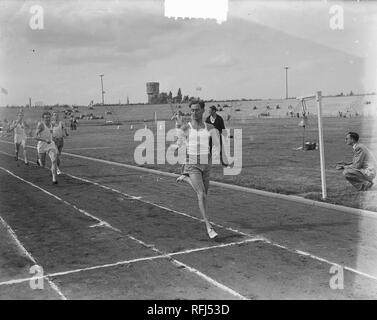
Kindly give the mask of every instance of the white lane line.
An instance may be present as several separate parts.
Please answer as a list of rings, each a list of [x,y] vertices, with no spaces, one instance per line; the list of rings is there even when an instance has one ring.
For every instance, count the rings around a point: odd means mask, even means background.
[[[0,220],[2,224],[8,232],[16,244],[17,246],[25,256],[29,258],[34,264],[34,265],[38,265],[38,264],[34,258],[26,249],[19,240],[17,236],[13,230],[5,220],[0,216]],[[67,300],[67,299],[56,284],[51,280],[47,276],[46,278],[47,280],[52,289],[59,295],[62,300]],[[30,280],[35,278],[31,277]]]
[[[143,199],[139,196],[133,196],[116,189],[101,184],[94,181],[69,174],[64,171],[64,174],[72,178],[88,183],[95,185],[99,187],[119,194],[124,196],[129,199],[137,201],[154,206],[168,212],[174,213],[179,215],[193,219],[204,223],[204,220],[200,218],[193,216],[183,212],[178,211],[168,207],[163,206],[147,200]],[[230,227],[226,227],[212,221],[211,220],[211,224],[220,228],[245,236],[250,237],[250,235],[236,229]]]
[[[336,263],[331,261],[312,254],[307,252],[296,249],[292,249],[285,246],[279,244],[264,237],[258,236],[257,237],[263,238],[263,242],[287,251],[304,256],[308,256],[312,259],[329,264],[330,265],[340,266],[349,271],[366,277],[377,281],[377,277],[350,267]],[[64,173],[72,178],[96,185],[100,187],[123,195],[133,200],[137,200],[146,203],[150,204],[170,212],[176,213],[189,218],[199,221],[203,221],[203,220],[191,215],[168,208],[154,203],[146,200],[139,199],[139,197],[132,196],[122,192],[116,189],[102,185],[96,182],[83,178],[78,177]],[[257,236],[249,234],[230,227],[225,227],[219,224],[211,222],[214,225],[220,227],[247,237],[255,237]],[[10,154],[0,151],[0,153],[13,157]]]
[[[77,207],[76,205],[72,204],[65,200],[38,186],[29,181],[26,180],[18,176],[12,172],[0,166],[0,169],[4,171],[15,178],[30,185],[46,194],[71,207],[83,214],[91,218],[96,221],[101,225],[111,229],[115,231],[120,232],[120,230],[116,228],[115,228],[108,223],[92,215],[86,211]]]
[[[227,286],[226,286],[212,278],[208,276],[196,269],[185,264],[184,263],[173,258],[170,258],[169,261],[173,264],[178,267],[182,267],[186,270],[197,275],[213,285],[230,294],[238,298],[243,300],[247,300],[247,298],[241,295],[241,294]],[[167,254],[158,249],[153,245],[147,244],[144,242],[140,240],[129,235],[129,237],[144,246],[161,255],[165,255]]]
[[[239,298],[247,299],[242,295],[230,288],[213,279],[197,270],[196,269],[184,264],[177,260],[171,258],[170,262],[179,267],[184,266],[186,270],[197,275],[202,278],[208,282],[229,293]],[[81,213],[94,219],[114,230],[121,233],[119,229],[113,227],[108,223],[102,220],[75,206],[65,201],[49,192],[38,186],[14,174],[8,170],[0,166],[0,169],[6,172],[12,176],[26,183],[59,200],[64,202],[64,203],[68,204]],[[130,235],[126,236],[135,241],[145,247],[150,249],[159,254],[166,254],[154,246],[155,245],[148,244]]]
[[[199,252],[204,251],[233,246],[241,245],[246,244],[252,242],[260,241],[260,239],[257,238],[253,239],[248,239],[241,241],[217,245],[198,248],[190,249],[182,251],[158,255],[139,258],[112,263],[83,268],[53,273],[38,277],[32,277],[28,278],[16,279],[0,282],[0,286],[3,285],[19,284],[20,283],[27,282],[33,279],[35,280],[44,278],[49,277],[57,277],[76,273],[112,267],[146,261],[151,261],[151,260],[171,258],[172,256],[183,255],[195,252]]]
[[[66,148],[63,150],[71,150],[69,151],[74,150],[92,150],[107,149],[111,149],[111,148],[115,149],[118,147],[87,147],[83,148]]]
[[[312,255],[312,254],[299,250],[294,250],[295,253],[312,258],[316,257],[315,258],[320,261],[340,267],[344,268],[344,269],[357,274],[373,280],[376,280],[377,282],[377,277],[363,272],[353,268],[341,265],[336,263],[330,262],[330,261],[323,258],[317,257]],[[284,249],[288,249],[283,246],[280,246]]]
[[[212,278],[211,278],[198,270],[191,267],[173,258],[173,262],[179,267],[183,267],[203,278],[208,282],[209,282],[223,290],[237,297],[242,300],[249,300],[249,299],[232,289],[218,282]]]

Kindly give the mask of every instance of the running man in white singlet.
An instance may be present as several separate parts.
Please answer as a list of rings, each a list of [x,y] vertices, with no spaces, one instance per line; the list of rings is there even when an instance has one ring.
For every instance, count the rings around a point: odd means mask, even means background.
[[[51,122],[51,116],[49,112],[44,112],[42,115],[42,121],[38,123],[36,134],[36,139],[38,142],[37,146],[38,156],[38,165],[44,167],[46,160],[46,154],[48,154],[51,160],[51,166],[52,180],[53,184],[57,184],[56,176],[57,174],[57,149],[55,144],[53,140],[53,130]]]
[[[57,148],[57,174],[59,175],[61,174],[60,167],[60,158],[61,154],[64,144],[64,137],[68,136],[68,133],[66,128],[64,122],[59,120],[59,113],[58,111],[54,111],[52,115],[53,138],[53,140]]]
[[[217,234],[211,225],[207,217],[207,199],[209,184],[211,164],[220,164],[220,142],[218,130],[212,124],[206,124],[203,120],[204,109],[205,105],[203,101],[198,102],[194,102],[190,104],[191,114],[191,121],[187,124],[183,124],[181,115],[177,114],[176,118],[177,120],[176,124],[178,137],[178,145],[186,144],[187,151],[186,162],[183,167],[182,174],[177,180],[177,182],[185,182],[191,185],[197,195],[199,208],[205,223],[208,235],[211,239],[215,238]],[[209,141],[212,137],[212,155],[210,154]]]
[[[24,161],[24,162],[27,166],[29,163],[27,159],[27,150],[26,145],[27,137],[27,133],[29,133],[30,129],[28,125],[24,119],[24,115],[22,110],[18,113],[17,118],[17,120],[15,120],[10,124],[9,131],[14,131],[14,135],[15,155],[15,160],[18,161],[18,157],[20,148],[21,145],[23,149]]]

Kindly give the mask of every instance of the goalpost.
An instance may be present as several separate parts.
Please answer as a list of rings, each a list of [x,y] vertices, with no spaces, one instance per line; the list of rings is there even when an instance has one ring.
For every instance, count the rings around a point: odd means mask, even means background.
[[[299,99],[305,106],[305,100],[310,100],[315,99],[316,101],[317,108],[318,128],[319,140],[320,160],[321,179],[322,195],[322,199],[326,199],[327,197],[326,175],[325,168],[324,144],[323,139],[323,135],[322,112],[322,96],[321,91],[317,91],[315,95],[306,96],[298,97],[296,98]]]

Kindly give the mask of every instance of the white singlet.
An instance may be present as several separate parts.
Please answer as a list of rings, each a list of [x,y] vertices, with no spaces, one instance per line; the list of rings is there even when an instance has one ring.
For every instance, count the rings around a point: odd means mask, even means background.
[[[188,136],[187,153],[190,155],[208,155],[209,153],[209,143],[210,133],[207,128],[207,124],[205,123],[204,122],[205,128],[204,128],[197,130],[193,128],[191,123],[189,121],[188,125],[190,126],[189,134]]]
[[[64,137],[64,133],[63,128],[64,130],[64,125],[62,121],[57,122],[59,123],[53,123],[52,126],[52,131],[53,129],[52,136],[55,138],[59,138],[59,139]]]
[[[39,133],[39,137],[44,140],[49,141],[51,142],[49,143],[42,141],[38,141],[37,148],[38,153],[45,153],[50,151],[51,150],[55,150],[56,153],[57,149],[52,139],[52,125],[49,126],[51,127],[47,127],[42,121],[41,124],[43,126],[43,130]]]
[[[23,147],[25,146],[27,137],[25,130],[25,126],[23,120],[21,123],[17,123],[16,127],[14,129],[14,143],[21,144],[23,145]]]

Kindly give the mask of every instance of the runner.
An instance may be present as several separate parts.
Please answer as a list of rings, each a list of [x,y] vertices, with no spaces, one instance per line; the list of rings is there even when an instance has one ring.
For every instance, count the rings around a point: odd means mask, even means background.
[[[38,154],[38,158],[37,163],[44,168],[46,160],[46,154],[48,154],[51,160],[51,166],[52,180],[53,184],[57,184],[56,176],[57,172],[56,173],[57,167],[57,149],[55,144],[53,140],[52,132],[53,132],[51,121],[51,116],[49,112],[44,112],[42,115],[42,121],[38,123],[36,134],[36,140],[38,141],[37,148]]]
[[[186,143],[187,151],[186,162],[183,166],[182,175],[177,178],[177,182],[185,182],[191,185],[197,195],[199,208],[205,223],[208,235],[211,239],[215,238],[217,234],[211,225],[207,217],[207,199],[211,166],[211,163],[215,163],[220,164],[220,143],[218,130],[214,128],[213,124],[208,124],[203,121],[203,114],[205,105],[203,101],[190,103],[191,115],[191,121],[187,124],[182,124],[182,115],[177,113],[176,117],[177,121],[176,124],[178,136],[178,145],[182,145],[182,143]],[[212,157],[210,153],[209,142],[212,137]]]
[[[9,132],[14,131],[15,156],[15,160],[18,161],[18,156],[20,148],[21,145],[23,149],[24,161],[25,165],[29,165],[27,158],[26,139],[27,141],[27,132],[29,132],[29,127],[25,121],[24,120],[24,115],[22,110],[18,113],[17,118],[17,120],[14,120],[11,124],[9,128]]]
[[[70,128],[72,132],[74,129],[74,119],[73,115],[71,115],[70,120]]]
[[[59,113],[58,111],[54,111],[52,115],[53,140],[57,148],[57,174],[59,175],[61,174],[60,167],[60,158],[61,154],[64,144],[64,137],[69,135],[66,128],[64,122],[59,120]]]

